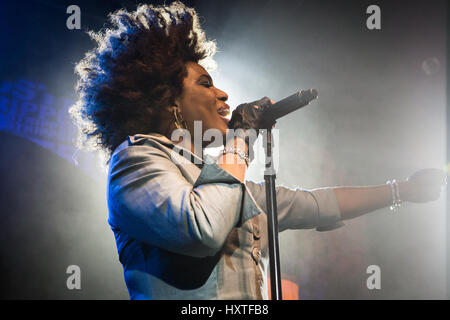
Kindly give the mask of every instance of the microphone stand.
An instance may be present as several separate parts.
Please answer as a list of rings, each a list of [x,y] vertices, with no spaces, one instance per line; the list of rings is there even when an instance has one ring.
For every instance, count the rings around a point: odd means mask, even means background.
[[[272,154],[273,140],[272,131],[270,127],[265,129],[267,134],[263,136],[263,145],[266,155],[265,170],[264,174],[266,194],[266,198],[268,226],[268,240],[271,287],[271,296],[272,300],[282,300],[282,294],[280,270],[279,245],[278,236],[278,219],[275,181],[276,177]],[[287,114],[307,105],[313,100],[317,98],[318,94],[316,89],[311,89],[307,90],[301,90],[286,98],[274,104],[264,112],[265,119],[277,119]]]
[[[263,145],[266,155],[265,170],[264,175],[266,194],[267,215],[268,225],[268,236],[269,258],[271,293],[271,300],[282,300],[281,278],[280,273],[279,243],[278,238],[278,218],[276,196],[275,180],[276,178],[272,154],[272,131],[269,127],[266,131],[267,134],[263,135]]]

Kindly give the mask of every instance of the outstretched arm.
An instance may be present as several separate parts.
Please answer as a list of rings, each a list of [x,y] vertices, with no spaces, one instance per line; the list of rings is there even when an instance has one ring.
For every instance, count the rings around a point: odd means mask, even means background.
[[[346,220],[354,218],[378,209],[392,205],[392,194],[390,185],[382,185],[355,187],[338,187],[334,188],[342,219]],[[424,169],[416,172],[406,180],[398,182],[401,201],[415,202],[417,203],[437,200],[439,198],[442,186],[446,184],[446,175],[442,170],[434,169]]]

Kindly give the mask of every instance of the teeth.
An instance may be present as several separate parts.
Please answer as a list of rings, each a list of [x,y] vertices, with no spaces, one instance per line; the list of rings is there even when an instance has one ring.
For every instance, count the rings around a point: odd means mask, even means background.
[[[219,109],[218,112],[219,115],[224,116],[225,116],[225,117],[229,115],[230,113],[228,109]]]

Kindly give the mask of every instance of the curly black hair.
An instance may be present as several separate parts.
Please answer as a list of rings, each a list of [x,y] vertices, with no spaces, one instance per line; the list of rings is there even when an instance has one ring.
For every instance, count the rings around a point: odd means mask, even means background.
[[[175,98],[182,93],[183,80],[187,75],[186,62],[192,61],[200,64],[208,70],[215,69],[215,63],[212,57],[216,51],[215,41],[207,41],[199,23],[196,11],[180,2],[176,1],[167,6],[139,5],[133,13],[122,9],[108,15],[113,27],[104,29],[96,33],[90,30],[89,34],[97,43],[97,47],[86,53],[85,57],[76,65],[75,72],[80,77],[75,88],[79,98],[69,111],[74,122],[79,127],[78,147],[90,150],[101,150],[107,163],[115,148],[125,140],[128,135],[156,132],[160,113],[162,108],[173,105]]]

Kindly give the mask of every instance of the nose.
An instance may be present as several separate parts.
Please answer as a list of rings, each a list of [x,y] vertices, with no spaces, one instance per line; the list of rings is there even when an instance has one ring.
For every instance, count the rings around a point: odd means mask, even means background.
[[[228,100],[228,96],[227,93],[219,89],[216,90],[218,91],[217,96],[218,100],[222,100],[220,101],[226,102]]]

